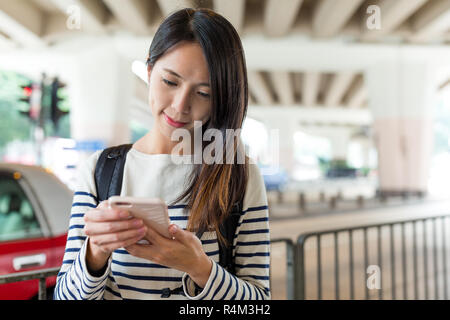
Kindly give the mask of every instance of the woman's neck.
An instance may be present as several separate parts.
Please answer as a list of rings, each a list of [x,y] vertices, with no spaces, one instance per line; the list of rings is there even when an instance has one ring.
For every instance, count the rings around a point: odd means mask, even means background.
[[[152,129],[145,135],[134,143],[133,147],[137,150],[143,153],[152,154],[171,154],[174,147],[182,142],[172,141],[155,130]],[[183,155],[192,154],[191,150],[186,149],[188,148],[181,148],[177,147],[178,151],[176,154]],[[190,147],[193,147],[192,143]]]

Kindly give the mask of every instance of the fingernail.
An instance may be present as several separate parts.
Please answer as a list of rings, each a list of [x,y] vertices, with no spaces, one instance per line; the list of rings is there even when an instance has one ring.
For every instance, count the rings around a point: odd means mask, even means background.
[[[170,226],[170,231],[173,233],[177,232],[178,228],[176,224],[175,226],[174,224]]]
[[[141,234],[141,235],[146,233],[146,227],[141,227],[143,228],[138,229],[139,234]]]
[[[141,220],[137,220],[133,222],[134,226],[138,227],[142,225],[143,223],[143,221]]]

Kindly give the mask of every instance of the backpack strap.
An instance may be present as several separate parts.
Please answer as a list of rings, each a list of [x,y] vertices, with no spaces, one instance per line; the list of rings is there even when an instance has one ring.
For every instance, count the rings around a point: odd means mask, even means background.
[[[235,261],[233,255],[233,246],[235,235],[239,220],[242,214],[242,210],[243,210],[241,202],[237,202],[233,207],[232,211],[229,216],[225,219],[224,223],[220,226],[219,230],[225,238],[228,244],[223,244],[219,242],[219,264],[226,269],[229,273],[235,274]]]
[[[227,243],[223,244],[219,241],[219,264],[226,269],[229,273],[235,274],[235,266],[233,254],[233,245],[236,231],[241,214],[242,216],[243,206],[242,201],[240,201],[235,203],[230,214],[220,226],[219,230],[225,239]],[[196,236],[200,239],[203,234],[205,230],[201,230],[197,231]]]
[[[133,144],[125,144],[116,146],[105,149],[101,154],[97,162],[95,170],[95,181],[97,192],[97,198],[99,202],[106,200],[111,196],[116,195],[120,195],[122,185],[124,165],[125,165],[126,155],[131,148]]]

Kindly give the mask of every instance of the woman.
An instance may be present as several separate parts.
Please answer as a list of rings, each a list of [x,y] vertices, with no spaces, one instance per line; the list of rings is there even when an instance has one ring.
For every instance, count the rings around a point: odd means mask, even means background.
[[[167,17],[158,29],[152,42],[148,56],[149,104],[155,120],[154,127],[133,145],[126,158],[121,195],[164,199],[169,205],[171,239],[164,238],[138,219],[130,218],[128,212],[109,209],[104,201],[98,204],[93,172],[100,153],[94,153],[81,170],[79,186],[75,193],[64,261],[58,277],[54,297],[60,299],[270,299],[269,278],[270,248],[267,199],[263,180],[258,168],[245,157],[246,163],[238,162],[243,150],[238,146],[239,136],[226,137],[226,131],[240,129],[247,110],[248,94],[245,60],[239,36],[228,21],[213,11],[205,9],[183,9]],[[220,225],[230,213],[234,203],[240,201],[244,204],[233,243],[233,255],[235,263],[235,275],[218,264],[219,257],[218,246],[220,241],[226,241],[219,230]],[[223,150],[214,149],[214,157],[221,159],[231,152],[234,163],[217,161],[208,164],[189,161],[195,153],[194,132],[200,127],[203,134],[210,128],[222,132],[224,141],[214,140],[214,146],[221,146]],[[176,129],[183,129],[191,134],[191,141],[183,139],[180,155],[174,152],[179,142],[171,138]],[[208,148],[209,139],[202,139],[201,152]],[[203,229],[200,239],[194,233]],[[147,244],[141,243],[142,238],[148,240]]]

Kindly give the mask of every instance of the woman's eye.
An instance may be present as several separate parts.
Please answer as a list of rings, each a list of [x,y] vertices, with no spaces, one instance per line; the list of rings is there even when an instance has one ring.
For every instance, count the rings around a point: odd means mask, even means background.
[[[206,98],[209,98],[211,96],[207,93],[201,92],[198,92],[199,95]]]
[[[170,86],[176,86],[177,84],[173,82],[163,78],[163,82]]]

